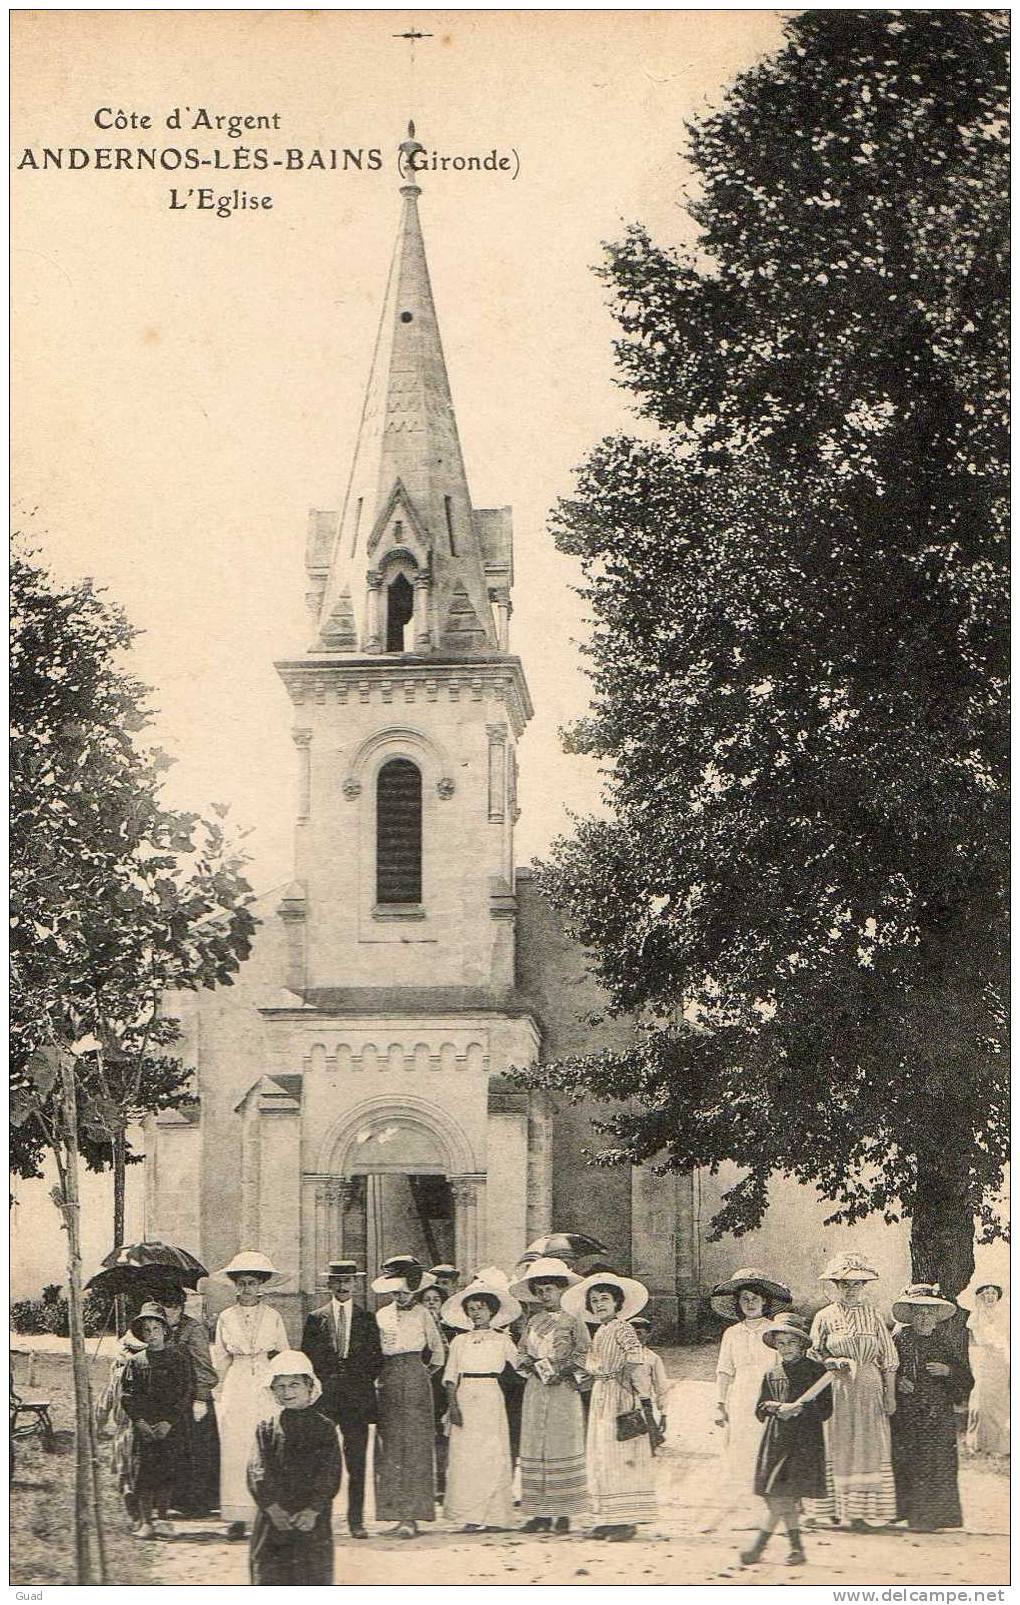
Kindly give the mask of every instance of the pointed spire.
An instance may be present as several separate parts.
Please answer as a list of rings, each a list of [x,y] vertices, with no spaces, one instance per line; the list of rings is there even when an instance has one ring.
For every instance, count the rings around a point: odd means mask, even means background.
[[[432,645],[443,650],[495,650],[496,642],[485,572],[485,555],[468,487],[419,218],[415,160],[426,149],[416,139],[413,121],[400,148],[402,210],[349,484],[322,597],[319,619],[322,646],[344,649],[349,640],[349,612],[352,602],[362,648],[380,650],[361,599],[388,551],[405,547],[413,556],[418,573],[430,572],[429,629]],[[335,627],[342,616],[344,643]]]

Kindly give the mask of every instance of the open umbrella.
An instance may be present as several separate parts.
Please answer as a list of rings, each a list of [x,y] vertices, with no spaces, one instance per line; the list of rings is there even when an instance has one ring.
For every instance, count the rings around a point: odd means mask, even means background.
[[[159,1292],[169,1289],[195,1288],[199,1280],[209,1274],[201,1262],[187,1251],[174,1246],[154,1241],[124,1245],[105,1257],[102,1268],[85,1284],[88,1290],[112,1297],[150,1291],[158,1297]]]
[[[555,1232],[541,1237],[529,1244],[519,1263],[519,1269],[539,1258],[561,1258],[569,1265],[608,1253],[606,1246],[596,1239],[588,1235],[566,1232]]]

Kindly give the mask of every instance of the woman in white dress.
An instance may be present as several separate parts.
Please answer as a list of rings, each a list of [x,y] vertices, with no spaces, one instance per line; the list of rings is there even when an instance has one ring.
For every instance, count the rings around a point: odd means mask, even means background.
[[[1010,1451],[1010,1360],[1008,1315],[1002,1304],[1003,1289],[999,1284],[985,1283],[976,1289],[974,1309],[967,1322],[970,1346],[970,1364],[976,1383],[970,1401],[967,1447],[973,1453],[982,1453],[994,1456],[1008,1456]]]
[[[654,1519],[657,1507],[653,1467],[651,1382],[642,1344],[629,1320],[647,1303],[648,1291],[637,1280],[598,1270],[563,1295],[562,1308],[574,1316],[591,1317],[599,1322],[585,1359],[585,1369],[594,1377],[587,1429],[586,1458],[587,1481],[592,1510],[600,1520],[590,1536],[612,1542],[628,1541],[636,1535],[637,1525]],[[635,1412],[643,1416],[649,1430],[621,1439],[618,1418]]]
[[[755,1415],[762,1379],[775,1363],[775,1353],[761,1341],[774,1313],[792,1301],[791,1290],[756,1267],[738,1269],[729,1279],[713,1288],[711,1304],[715,1313],[731,1323],[723,1335],[717,1366],[718,1405],[716,1423],[724,1428],[724,1465],[728,1496],[755,1516],[753,1489],[758,1452],[764,1425]]]
[[[444,1516],[461,1525],[464,1531],[507,1529],[512,1525],[512,1474],[508,1419],[500,1378],[505,1367],[517,1359],[517,1349],[504,1329],[521,1315],[521,1305],[504,1289],[477,1279],[464,1290],[448,1299],[442,1308],[442,1321],[458,1330],[451,1342],[443,1379],[449,1401],[450,1438]]]
[[[220,1442],[220,1513],[229,1538],[242,1539],[256,1512],[247,1484],[247,1465],[254,1445],[256,1426],[265,1413],[265,1392],[271,1359],[291,1346],[281,1317],[275,1309],[260,1302],[266,1289],[283,1280],[267,1256],[255,1251],[240,1251],[215,1277],[231,1281],[236,1291],[236,1303],[222,1311],[217,1320],[211,1355],[218,1377],[216,1408]]]

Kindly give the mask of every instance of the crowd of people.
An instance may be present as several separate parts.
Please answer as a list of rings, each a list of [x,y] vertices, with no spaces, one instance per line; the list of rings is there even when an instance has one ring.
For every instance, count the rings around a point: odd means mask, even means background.
[[[762,1500],[760,1530],[754,1543],[740,1554],[744,1566],[760,1562],[772,1533],[782,1524],[789,1539],[788,1565],[801,1565],[805,1558],[801,1527],[807,1521],[870,1531],[904,1521],[915,1532],[959,1528],[963,1522],[958,1486],[958,1437],[967,1423],[967,1445],[975,1452],[1008,1453],[1008,1340],[1001,1316],[1002,1286],[987,1283],[977,1289],[970,1319],[934,1284],[910,1284],[893,1303],[890,1327],[865,1294],[878,1274],[865,1258],[847,1252],[826,1264],[821,1278],[835,1294],[810,1321],[792,1310],[790,1289],[758,1268],[741,1269],[714,1289],[712,1308],[730,1324],[721,1343],[718,1367],[718,1424],[724,1428],[729,1485],[736,1501]]]
[[[560,1535],[583,1513],[594,1513],[593,1537],[621,1543],[657,1516],[653,1456],[665,1439],[668,1383],[661,1358],[648,1347],[647,1290],[636,1279],[600,1268],[583,1277],[560,1258],[536,1258],[518,1268],[516,1281],[490,1265],[462,1288],[454,1265],[423,1266],[413,1255],[392,1256],[370,1286],[385,1301],[373,1315],[356,1297],[363,1274],[355,1260],[333,1261],[325,1278],[328,1299],[306,1317],[300,1349],[291,1349],[282,1318],[264,1297],[281,1278],[266,1255],[245,1249],[216,1275],[234,1290],[234,1301],[218,1316],[211,1345],[203,1323],[184,1313],[184,1294],[168,1293],[142,1306],[118,1350],[101,1408],[113,1431],[113,1464],[133,1531],[140,1540],[173,1533],[170,1514],[219,1514],[230,1539],[249,1539],[253,1583],[327,1583],[333,1576],[332,1510],[346,1466],[348,1534],[363,1541],[369,1434],[374,1426],[374,1514],[399,1538],[413,1539],[438,1513],[462,1532],[519,1530]],[[1001,1320],[1003,1288],[979,1287],[967,1328],[955,1303],[930,1284],[908,1286],[893,1305],[891,1330],[865,1294],[878,1273],[861,1257],[845,1253],[823,1269],[835,1296],[810,1320],[792,1309],[790,1289],[756,1267],[740,1270],[713,1290],[712,1308],[726,1323],[718,1360],[718,1409],[729,1489],[746,1516],[760,1512],[758,1537],[740,1554],[744,1566],[756,1565],[780,1525],[789,1539],[788,1564],[804,1562],[802,1526],[825,1521],[864,1530],[904,1520],[915,1530],[960,1527],[956,1426],[970,1399],[969,1442],[977,1452],[1008,1451],[1008,1340]]]

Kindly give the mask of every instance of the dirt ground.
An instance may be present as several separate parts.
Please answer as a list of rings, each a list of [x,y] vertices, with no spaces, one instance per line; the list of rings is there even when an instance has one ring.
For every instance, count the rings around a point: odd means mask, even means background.
[[[729,1509],[718,1478],[720,1435],[712,1423],[714,1348],[666,1351],[667,1370],[675,1382],[670,1401],[670,1438],[656,1462],[661,1516],[629,1544],[610,1546],[585,1536],[591,1520],[581,1517],[574,1534],[538,1538],[517,1533],[462,1535],[438,1521],[413,1543],[385,1537],[368,1511],[369,1543],[350,1541],[343,1520],[343,1489],[335,1512],[337,1583],[379,1585],[471,1580],[479,1584],[640,1583],[902,1585],[990,1587],[1008,1583],[1008,1481],[1001,1468],[966,1460],[960,1473],[966,1531],[922,1536],[898,1529],[862,1534],[826,1529],[804,1533],[808,1563],[792,1574],[784,1564],[785,1546],[777,1537],[765,1563],[749,1571],[739,1565],[738,1552],[755,1526],[751,1511]],[[19,1586],[73,1580],[70,1522],[73,1464],[68,1435],[58,1456],[46,1456],[35,1446],[21,1446],[12,1494],[12,1582]],[[227,1542],[217,1521],[178,1523],[178,1536],[143,1545],[129,1538],[110,1494],[110,1581],[161,1584],[245,1584],[248,1580],[247,1545]],[[70,1428],[67,1358],[37,1354],[35,1395],[54,1398],[57,1427]]]

